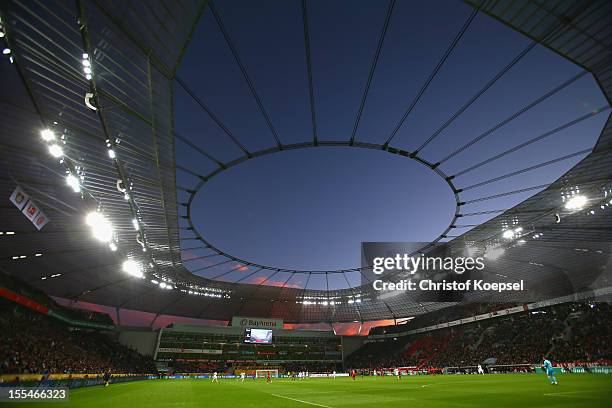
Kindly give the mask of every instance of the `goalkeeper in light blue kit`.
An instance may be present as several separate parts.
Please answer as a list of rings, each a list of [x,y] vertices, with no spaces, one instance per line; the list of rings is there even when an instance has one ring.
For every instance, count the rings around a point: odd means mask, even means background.
[[[557,379],[556,378],[554,374],[554,370],[551,362],[546,358],[544,358],[543,363],[543,367],[551,383],[551,385],[558,385]]]

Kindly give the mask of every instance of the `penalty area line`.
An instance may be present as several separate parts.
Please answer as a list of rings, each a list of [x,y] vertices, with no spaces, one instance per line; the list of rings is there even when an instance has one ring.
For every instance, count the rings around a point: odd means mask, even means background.
[[[275,397],[287,399],[298,402],[302,403],[316,406],[324,408],[331,408],[329,406],[311,402],[298,399],[280,395],[276,394],[269,394],[274,396],[276,396]]]

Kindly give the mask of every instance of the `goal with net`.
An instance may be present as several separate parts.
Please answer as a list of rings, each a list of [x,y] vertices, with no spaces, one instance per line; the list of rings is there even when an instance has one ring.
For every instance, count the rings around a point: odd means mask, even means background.
[[[271,369],[267,370],[256,370],[256,378],[267,378],[268,374],[269,373],[271,377],[275,378],[279,378],[278,377],[279,374],[278,369]]]

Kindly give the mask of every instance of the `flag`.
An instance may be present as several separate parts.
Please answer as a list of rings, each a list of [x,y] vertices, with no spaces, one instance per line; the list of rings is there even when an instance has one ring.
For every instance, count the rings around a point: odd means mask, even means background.
[[[35,227],[39,230],[41,230],[48,222],[49,221],[45,213],[41,210],[33,221],[32,221]]]
[[[23,209],[22,212],[29,220],[33,222],[33,221],[36,217],[40,211],[39,206],[32,201],[34,200],[29,200]]]
[[[18,185],[13,192],[10,197],[10,201],[20,210],[22,210],[28,201],[29,199],[29,195],[24,192]]]

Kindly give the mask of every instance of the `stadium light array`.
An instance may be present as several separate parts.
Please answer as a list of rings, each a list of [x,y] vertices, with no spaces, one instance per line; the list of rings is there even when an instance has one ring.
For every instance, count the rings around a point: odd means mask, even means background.
[[[143,278],[144,276],[141,265],[136,261],[131,259],[127,259],[122,265],[122,270],[129,275],[132,276],[139,278]]]
[[[53,144],[48,147],[49,152],[53,157],[58,158],[64,155],[64,154],[63,150],[61,146],[57,144]]]
[[[87,80],[91,80],[92,78],[92,73],[91,62],[90,62],[88,53],[83,53],[82,56],[83,60],[82,58],[83,71]]]
[[[77,193],[80,192],[81,188],[80,182],[79,178],[69,173],[66,177],[66,181],[67,185],[71,187],[73,191]]]
[[[56,136],[54,132],[52,130],[48,129],[45,129],[40,132],[42,138],[45,142],[49,142],[53,140],[55,140]]]
[[[42,275],[41,280],[46,280],[50,278],[54,278],[62,276],[62,274],[60,273],[55,273],[57,274],[53,274],[49,276],[43,276]]]
[[[572,211],[575,210],[581,210],[586,204],[588,200],[587,199],[584,195],[573,195],[565,204],[565,208]]]
[[[97,211],[93,211],[87,215],[86,220],[87,225],[91,227],[93,235],[97,240],[104,242],[110,242],[113,237],[113,226],[103,214]]]
[[[82,184],[83,176],[79,176],[78,167],[74,167],[70,158],[65,156],[64,147],[66,143],[66,134],[62,132],[60,137],[58,132],[48,127],[39,130],[42,141],[46,144],[50,156],[59,159],[59,163],[64,166],[66,173],[65,179],[67,184],[75,192],[80,193],[84,188]],[[118,246],[115,236],[113,225],[100,211],[94,211],[86,215],[86,224],[91,228],[92,234],[97,240],[108,244],[110,251],[118,251]],[[132,214],[134,227],[140,234],[141,240],[136,239],[142,246],[142,252],[149,252],[145,241],[144,228],[137,216],[138,209],[133,210],[137,203],[133,202],[129,209]],[[88,80],[93,80],[93,65],[88,52],[82,52],[82,67],[84,76]],[[110,159],[116,160],[117,155],[114,144],[109,137],[106,141],[107,153]],[[127,267],[129,273],[135,276],[144,277],[142,268],[135,269],[133,264],[129,263],[123,267]],[[85,102],[88,107],[95,111],[98,107],[91,105],[90,99],[96,96],[91,92],[86,92],[85,97]],[[127,201],[133,200],[127,188],[120,189],[119,180],[117,187]],[[12,50],[6,46],[1,48],[3,54],[9,56],[10,62],[13,63]],[[99,200],[89,193],[80,195],[82,199],[87,200],[92,199],[99,204]],[[5,37],[6,33],[0,20],[0,38]],[[0,232],[0,235],[11,235],[15,232]],[[26,258],[17,256],[14,260]],[[120,140],[116,139],[115,143],[119,144]],[[58,125],[58,122],[53,122],[53,125]],[[125,180],[120,181],[125,184]]]
[[[517,227],[513,229],[507,229],[503,230],[502,234],[502,238],[510,240],[521,236],[522,234],[523,228],[521,227]]]

